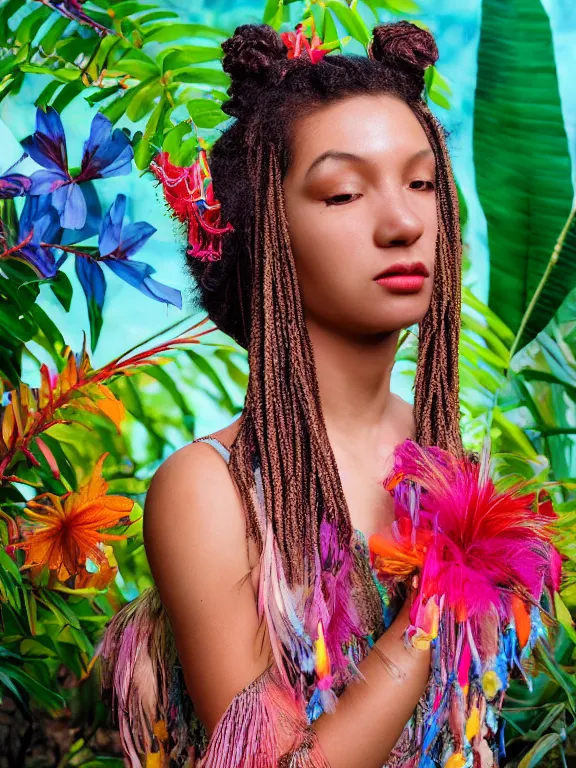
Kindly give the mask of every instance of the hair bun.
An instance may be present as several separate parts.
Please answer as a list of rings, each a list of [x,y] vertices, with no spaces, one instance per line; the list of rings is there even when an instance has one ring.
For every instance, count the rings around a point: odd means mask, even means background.
[[[236,28],[233,36],[224,41],[221,46],[225,54],[222,61],[223,70],[229,74],[234,80],[241,81],[248,78],[261,77],[265,78],[279,61],[286,58],[286,48],[280,36],[273,27],[266,24],[244,24]]]
[[[414,70],[418,70],[421,75],[428,66],[432,65],[437,61],[439,54],[437,46],[433,36],[430,32],[408,21],[402,20],[401,21],[377,25],[373,30],[373,36],[368,48],[368,55],[371,59],[394,66],[405,65]]]

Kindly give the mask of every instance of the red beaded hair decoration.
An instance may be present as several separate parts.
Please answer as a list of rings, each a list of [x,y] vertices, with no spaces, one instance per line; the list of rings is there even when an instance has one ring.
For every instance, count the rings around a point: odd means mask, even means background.
[[[167,152],[159,152],[151,162],[150,169],[162,185],[165,199],[174,216],[188,227],[188,255],[203,261],[212,262],[222,259],[222,235],[235,229],[231,223],[221,224],[221,205],[214,195],[211,176],[205,148],[200,148],[195,162],[190,167],[180,167],[171,163]],[[307,39],[304,24],[300,23],[295,26],[295,32],[285,32],[280,35],[287,49],[287,59],[293,59],[306,54],[312,64],[317,62],[328,52],[319,48],[322,42],[313,28],[308,35],[311,39]]]

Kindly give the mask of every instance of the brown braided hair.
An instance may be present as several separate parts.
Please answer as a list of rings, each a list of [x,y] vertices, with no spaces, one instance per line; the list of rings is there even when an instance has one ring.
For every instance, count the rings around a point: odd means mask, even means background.
[[[459,404],[458,355],[461,302],[461,240],[458,199],[445,140],[447,135],[422,98],[425,68],[437,61],[438,51],[432,34],[407,21],[376,25],[367,57],[329,54],[312,64],[306,54],[289,60],[281,37],[270,25],[241,25],[223,45],[223,68],[233,78],[222,110],[237,119],[217,139],[209,156],[215,195],[222,204],[222,221],[230,221],[236,229],[224,237],[222,260],[206,263],[190,257],[187,264],[194,279],[197,303],[217,326],[248,350],[250,370],[242,423],[231,448],[230,469],[247,510],[247,533],[262,546],[262,537],[252,499],[255,466],[260,467],[266,516],[273,526],[289,585],[302,583],[306,562],[313,564],[321,517],[337,522],[340,544],[349,547],[353,531],[340,477],[323,418],[311,342],[307,332],[286,219],[282,182],[291,160],[291,129],[295,118],[356,94],[387,93],[406,101],[422,125],[436,157],[438,230],[433,290],[430,307],[419,326],[419,348],[415,386],[416,441],[423,446],[436,445],[462,457]],[[377,594],[367,595],[367,610],[381,613]]]

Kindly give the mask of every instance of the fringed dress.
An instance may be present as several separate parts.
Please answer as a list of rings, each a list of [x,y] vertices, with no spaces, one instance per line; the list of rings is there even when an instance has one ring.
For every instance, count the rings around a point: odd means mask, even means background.
[[[208,739],[204,726],[195,714],[186,690],[168,620],[155,586],[149,589],[123,608],[109,623],[99,649],[104,690],[111,690],[122,742],[130,768],[170,768],[174,766],[191,768],[330,768],[311,724],[323,713],[322,700],[312,685],[306,700],[299,699],[283,682],[275,663],[235,696]],[[432,670],[442,668],[439,658],[432,665],[427,687],[386,763],[390,768],[433,768],[440,765],[449,768],[496,768],[498,761],[497,740],[503,736],[497,714],[497,702],[481,701],[480,728],[471,731],[464,719],[467,699],[476,689],[472,679],[464,692],[456,679],[435,680]],[[361,574],[380,597],[381,613],[377,621],[364,616],[364,638],[355,637],[343,650],[356,663],[363,659],[395,617],[401,605],[390,598],[370,563],[368,545],[361,531],[355,530],[352,550]],[[450,715],[440,719],[435,713],[441,696],[450,696]],[[197,439],[209,443],[229,462],[229,451],[215,437]],[[461,722],[461,733],[456,746],[454,733],[458,718]],[[345,688],[344,683],[335,693],[339,697]],[[436,649],[434,640],[431,646],[433,660]],[[357,608],[362,619],[363,608],[360,604]]]

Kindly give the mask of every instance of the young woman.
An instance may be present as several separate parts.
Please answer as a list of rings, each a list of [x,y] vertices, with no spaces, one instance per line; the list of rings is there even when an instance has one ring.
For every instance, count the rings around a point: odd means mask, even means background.
[[[443,129],[423,100],[424,71],[439,55],[431,34],[408,21],[375,26],[367,57],[323,53],[301,33],[281,36],[268,25],[243,25],[224,44],[223,68],[233,78],[224,111],[236,119],[216,142],[210,154],[210,169],[223,220],[234,228],[201,243],[191,241],[188,262],[202,306],[216,325],[249,351],[250,374],[244,409],[235,423],[174,453],[158,470],[148,492],[144,516],[145,547],[156,586],[123,609],[110,623],[103,643],[104,685],[115,687],[123,745],[132,766],[196,765],[200,768],[306,766],[329,768],[380,768],[384,765],[462,767],[467,763],[470,745],[449,740],[455,722],[423,731],[423,722],[439,700],[430,698],[431,669],[429,648],[407,648],[404,642],[412,593],[387,594],[371,569],[366,539],[393,522],[393,499],[382,483],[395,447],[408,439],[464,456],[459,426],[458,352],[462,247],[457,196]],[[390,378],[400,331],[418,323],[419,345],[413,407],[390,391]],[[475,738],[476,764],[488,768],[496,761],[494,722]]]

